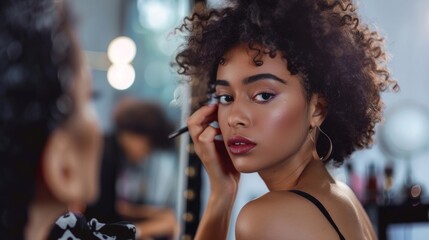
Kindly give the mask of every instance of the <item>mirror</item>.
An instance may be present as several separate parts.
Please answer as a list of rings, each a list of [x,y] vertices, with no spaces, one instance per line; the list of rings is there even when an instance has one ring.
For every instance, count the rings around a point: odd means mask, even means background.
[[[385,122],[381,127],[380,132],[381,146],[385,153],[394,159],[400,159],[405,160],[405,182],[403,188],[404,203],[406,204],[419,205],[422,193],[422,188],[419,184],[414,182],[412,178],[412,172],[411,161],[418,155],[424,153],[429,147],[429,110],[423,105],[413,102],[405,102],[399,105],[398,105],[386,114],[385,118]]]
[[[384,123],[381,128],[381,135],[382,145],[386,152],[396,158],[404,158],[408,160],[417,154],[427,149],[429,145],[429,111],[425,106],[412,102],[408,103],[404,103],[394,108],[386,115]]]

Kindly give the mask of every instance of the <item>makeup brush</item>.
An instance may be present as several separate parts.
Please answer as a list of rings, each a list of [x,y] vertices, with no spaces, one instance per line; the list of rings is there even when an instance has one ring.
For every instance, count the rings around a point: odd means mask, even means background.
[[[185,127],[183,127],[173,132],[168,135],[168,139],[172,139],[188,131],[189,130],[187,126]],[[207,105],[211,105],[219,103],[214,93],[212,93],[211,97],[207,103]],[[218,126],[217,127],[218,129]]]
[[[172,139],[186,132],[188,132],[188,130],[189,130],[187,126],[185,127],[183,127],[173,132],[168,135],[168,139]]]

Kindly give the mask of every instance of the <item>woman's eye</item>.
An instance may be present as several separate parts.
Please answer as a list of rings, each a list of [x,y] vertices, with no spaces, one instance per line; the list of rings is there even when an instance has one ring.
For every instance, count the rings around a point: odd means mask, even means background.
[[[256,95],[255,94],[254,100],[257,102],[267,102],[271,100],[275,95],[271,93],[269,93],[263,92],[265,93],[260,93]]]
[[[219,104],[228,104],[233,101],[233,97],[229,95],[220,95],[215,97],[218,99]]]

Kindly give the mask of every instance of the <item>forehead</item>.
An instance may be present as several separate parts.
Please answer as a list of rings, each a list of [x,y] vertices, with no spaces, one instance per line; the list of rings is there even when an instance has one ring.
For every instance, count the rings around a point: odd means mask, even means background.
[[[280,52],[276,52],[275,57],[271,57],[266,53],[261,53],[261,55],[257,57],[258,50],[253,49],[249,49],[248,44],[246,43],[240,43],[227,51],[223,56],[224,60],[223,64],[219,64],[217,71],[217,79],[229,80],[233,80],[237,78],[244,78],[255,74],[264,73],[268,73],[273,74],[279,77],[287,78],[291,78],[292,76],[287,67],[287,61]],[[254,60],[257,55],[256,60],[261,60],[263,64],[259,66],[256,65]],[[260,47],[260,51],[264,51],[264,49]],[[298,77],[297,75],[293,77]]]

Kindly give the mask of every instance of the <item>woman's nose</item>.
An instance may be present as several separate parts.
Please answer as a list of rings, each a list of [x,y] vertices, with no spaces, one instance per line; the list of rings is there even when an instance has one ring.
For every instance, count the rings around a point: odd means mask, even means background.
[[[240,128],[249,126],[250,121],[249,112],[245,104],[243,104],[239,101],[234,101],[230,106],[230,110],[228,113],[228,123],[229,127],[236,128]]]

